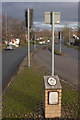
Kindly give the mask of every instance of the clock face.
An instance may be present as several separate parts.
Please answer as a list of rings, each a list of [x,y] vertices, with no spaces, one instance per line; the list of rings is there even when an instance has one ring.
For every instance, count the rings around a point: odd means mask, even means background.
[[[54,78],[50,77],[48,80],[49,85],[56,85],[56,80]]]

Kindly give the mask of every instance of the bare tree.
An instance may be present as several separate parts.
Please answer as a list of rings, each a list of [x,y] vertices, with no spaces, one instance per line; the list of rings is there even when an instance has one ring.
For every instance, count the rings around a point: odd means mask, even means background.
[[[65,44],[70,41],[70,40],[72,37],[73,32],[71,27],[70,29],[66,24],[65,26],[62,32],[63,32],[64,41],[64,45]]]
[[[8,35],[7,36],[9,38],[7,38],[9,42],[12,38],[20,38],[21,40],[25,40],[25,21],[22,21],[16,18],[10,17],[8,15],[8,27],[7,31],[9,31],[7,33]],[[2,32],[3,40],[2,38],[3,42],[6,40],[6,23],[5,25],[6,21],[6,20],[5,16],[3,16],[2,25]]]

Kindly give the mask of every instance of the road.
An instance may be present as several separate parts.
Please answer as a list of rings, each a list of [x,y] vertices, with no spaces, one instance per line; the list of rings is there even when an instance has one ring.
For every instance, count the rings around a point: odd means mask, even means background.
[[[78,60],[78,55],[80,54],[80,50],[75,49],[73,48],[69,48],[65,46],[63,44],[61,45],[62,47],[61,48],[63,53],[69,54],[68,55],[68,56],[77,60]],[[60,45],[59,44],[55,44],[55,49],[59,51],[60,49]]]
[[[59,75],[61,78],[66,79],[64,80],[71,84],[75,87],[77,88],[78,84],[78,61],[77,56],[78,58],[78,54],[77,50],[74,49],[74,50],[70,48],[65,48],[64,46],[63,52],[66,52],[67,56],[65,56],[55,55],[55,74]],[[18,48],[13,51],[3,51],[2,54],[2,86],[3,90],[4,90],[6,86],[9,82],[10,81],[10,77],[14,74],[15,70],[17,70],[18,67],[24,58],[27,54],[27,47],[21,47],[19,48]],[[51,54],[47,47],[46,48],[40,49],[34,56],[35,62],[36,60],[36,66],[37,64],[41,66],[50,73],[51,73]],[[59,49],[58,45],[54,46],[58,49]],[[31,47],[31,50],[33,50],[33,47]],[[38,45],[37,47],[39,47]],[[72,51],[72,55],[71,53]]]
[[[78,88],[78,59],[74,59],[77,58],[69,55],[70,56],[66,55],[68,56],[56,55],[55,56],[55,74],[56,74],[62,78],[68,83],[72,85],[73,87]],[[49,73],[51,73],[51,53],[48,49],[48,47],[43,47],[45,48],[41,48],[35,55],[34,53],[33,59],[35,62],[35,64],[41,67],[46,71]]]
[[[19,47],[21,48],[17,48],[14,50],[13,51],[9,50],[8,51],[4,50],[2,53],[2,90],[4,90],[5,89],[7,84],[9,83],[10,79],[10,78],[14,73],[17,69],[20,64],[23,60],[27,54],[27,47]],[[34,47],[31,47],[31,51],[32,51]]]

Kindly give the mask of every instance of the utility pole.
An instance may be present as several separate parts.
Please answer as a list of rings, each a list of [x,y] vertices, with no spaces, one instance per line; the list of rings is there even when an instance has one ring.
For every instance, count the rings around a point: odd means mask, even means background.
[[[28,67],[30,67],[30,19],[29,12],[30,12],[28,8]]]

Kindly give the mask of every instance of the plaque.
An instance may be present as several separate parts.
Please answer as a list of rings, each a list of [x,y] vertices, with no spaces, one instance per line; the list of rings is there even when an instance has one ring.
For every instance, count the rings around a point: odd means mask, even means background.
[[[49,92],[49,104],[56,105],[54,104],[58,104],[58,92]]]

